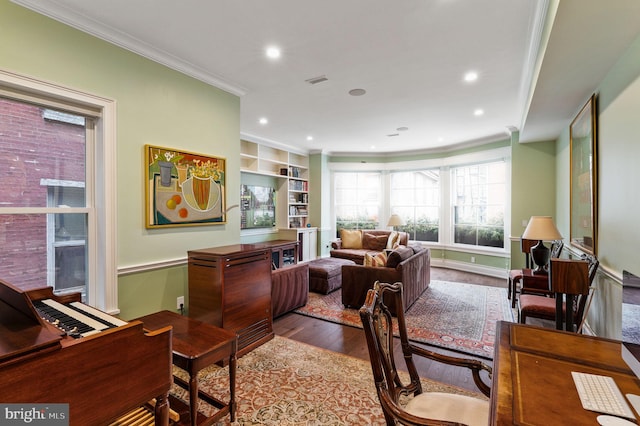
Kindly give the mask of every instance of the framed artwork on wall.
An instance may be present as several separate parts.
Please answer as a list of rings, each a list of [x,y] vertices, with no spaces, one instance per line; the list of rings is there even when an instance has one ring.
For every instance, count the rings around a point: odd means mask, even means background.
[[[594,94],[583,107],[570,125],[570,243],[582,250],[595,255],[597,243],[597,128],[596,95]]]
[[[224,224],[226,220],[225,173],[226,160],[222,158],[150,145],[145,145],[145,195],[146,201],[145,216],[146,228],[156,228]]]

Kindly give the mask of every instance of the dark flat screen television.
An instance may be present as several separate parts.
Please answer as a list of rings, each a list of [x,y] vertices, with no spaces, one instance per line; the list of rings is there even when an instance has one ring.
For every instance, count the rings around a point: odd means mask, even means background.
[[[240,212],[241,210],[241,229],[267,228],[271,228],[275,226],[275,216],[276,192],[274,188],[265,186],[251,185],[241,185]]]

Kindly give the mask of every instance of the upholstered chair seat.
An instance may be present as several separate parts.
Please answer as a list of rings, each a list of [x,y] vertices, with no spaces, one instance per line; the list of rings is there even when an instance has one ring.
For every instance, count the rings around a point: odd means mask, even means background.
[[[454,394],[424,391],[419,374],[413,359],[414,355],[423,359],[461,367],[468,369],[478,389],[486,396],[490,396],[491,367],[478,360],[444,355],[409,342],[403,306],[403,285],[400,281],[393,284],[375,282],[373,288],[368,290],[365,302],[359,311],[365,334],[374,381],[381,406],[388,426],[401,425],[487,425],[489,421],[489,404],[486,398]],[[408,371],[408,378],[401,375],[396,362],[395,348],[397,343],[393,330],[394,324],[387,302],[392,302],[397,308],[397,327],[402,355],[398,360],[404,371]]]
[[[472,426],[479,425],[486,426],[489,418],[489,411],[490,407],[488,401],[462,395],[452,394],[437,392],[427,392],[418,395],[410,400],[404,408],[406,412],[419,417],[452,422]]]
[[[553,297],[547,297],[529,294],[520,295],[520,315],[521,323],[526,323],[526,319],[530,317],[535,318],[549,320],[555,320],[556,310],[556,299]],[[563,302],[563,315],[566,311],[566,306]]]

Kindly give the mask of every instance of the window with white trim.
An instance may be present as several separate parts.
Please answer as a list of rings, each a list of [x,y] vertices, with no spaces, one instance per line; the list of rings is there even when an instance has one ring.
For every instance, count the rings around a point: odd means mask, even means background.
[[[51,286],[58,293],[81,291],[85,302],[112,313],[117,312],[117,273],[115,259],[115,103],[109,100],[0,70],[0,165],[3,175],[0,195],[0,279],[20,288],[29,289]]]
[[[87,161],[86,145],[95,143],[87,138],[86,125],[93,126],[91,118],[68,114],[18,100],[0,98],[0,149],[8,178],[0,188],[0,200],[2,207],[17,207],[11,216],[4,216],[7,232],[20,238],[13,243],[0,246],[0,275],[14,285],[23,288],[51,286],[55,292],[80,291],[86,296],[87,227],[89,216],[93,215],[92,202],[85,197],[85,175],[92,173],[92,161]],[[66,116],[73,116],[72,120],[59,119]],[[76,212],[69,212],[72,207]]]
[[[334,176],[334,204],[336,219],[336,229],[338,233],[340,229],[377,229],[380,225],[382,174],[378,172],[337,172]]]
[[[504,236],[506,196],[506,166],[504,161],[486,163],[461,166],[451,168],[452,194],[451,200],[453,211],[454,243],[487,247],[504,248]]]
[[[390,214],[397,214],[403,219],[404,225],[397,228],[401,231],[408,232],[411,240],[439,242],[440,214],[440,170],[434,169],[422,170],[390,173]]]
[[[331,166],[334,179],[334,204],[337,231],[342,228],[387,229],[386,224],[391,214],[398,214],[405,223],[397,229],[410,233],[410,240],[457,247],[462,250],[483,250],[494,252],[505,250],[505,229],[508,225],[509,185],[508,179],[510,163],[508,159],[508,147],[476,153],[425,160],[361,165],[345,163],[335,163]],[[366,214],[369,207],[361,193],[370,194],[371,205],[377,206],[370,211],[376,213],[375,220],[366,220],[367,217],[374,217],[373,213]],[[377,177],[369,186],[363,176]],[[366,172],[357,171],[359,167],[366,168]],[[407,170],[402,170],[406,163]]]

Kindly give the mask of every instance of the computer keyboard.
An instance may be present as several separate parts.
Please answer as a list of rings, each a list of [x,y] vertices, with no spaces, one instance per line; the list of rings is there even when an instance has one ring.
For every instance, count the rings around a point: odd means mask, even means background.
[[[573,379],[579,395],[583,408],[587,410],[633,419],[635,419],[633,412],[612,377],[576,372],[572,372]]]

